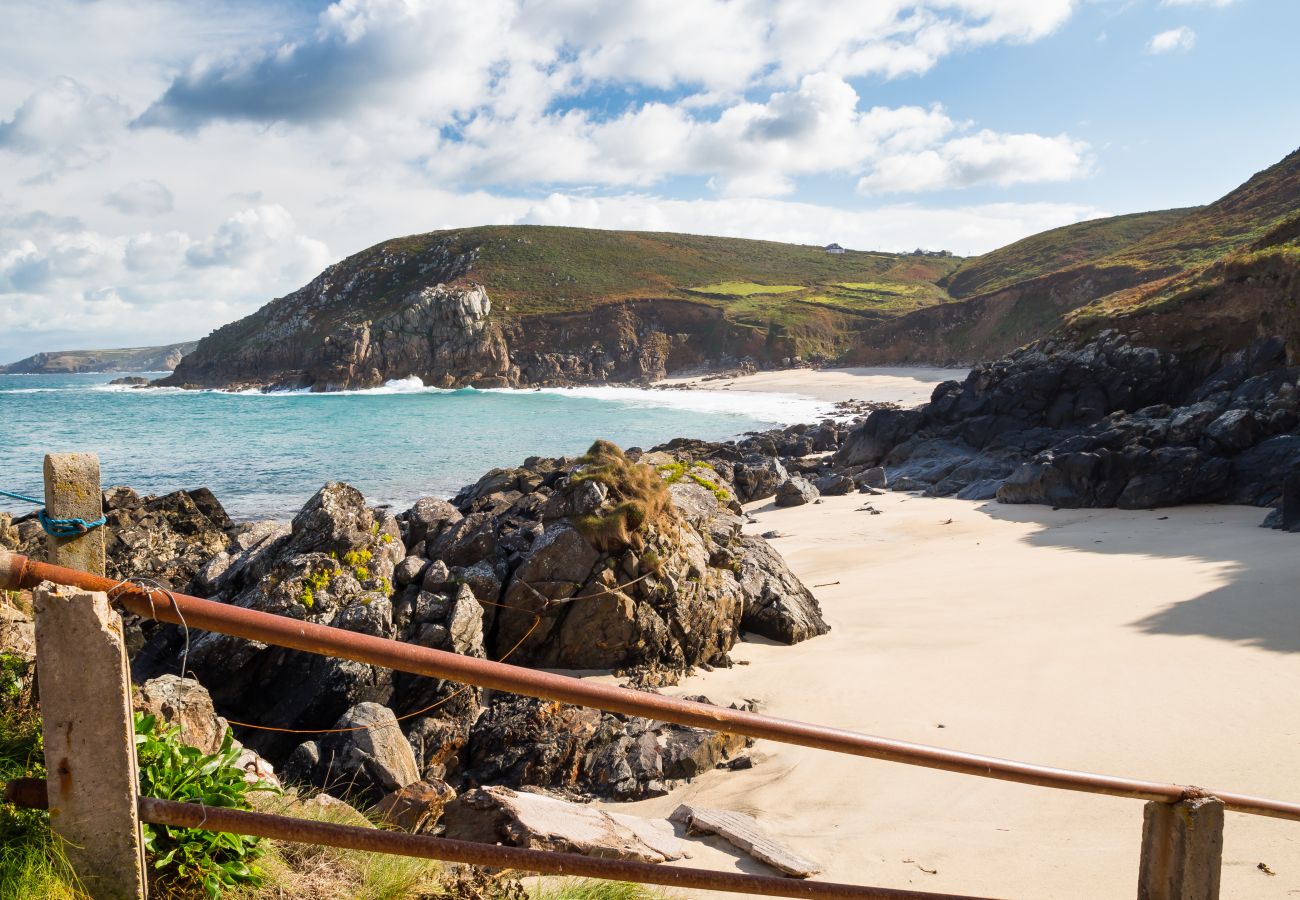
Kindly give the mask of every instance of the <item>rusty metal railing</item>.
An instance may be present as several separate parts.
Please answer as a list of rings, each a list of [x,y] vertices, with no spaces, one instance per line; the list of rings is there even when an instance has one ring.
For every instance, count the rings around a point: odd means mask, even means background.
[[[1205,788],[1062,769],[875,736],[632,690],[375,637],[176,593],[152,592],[106,578],[9,554],[0,554],[0,587],[32,589],[44,580],[95,591],[114,591],[114,601],[139,616],[308,652],[333,656],[407,672],[519,694],[679,724],[869,758],[1042,787],[1170,803],[1212,795],[1235,812],[1300,821],[1300,804]]]
[[[667,887],[818,900],[981,900],[970,896],[809,881],[613,859],[593,858],[571,853],[518,848],[419,835],[142,797],[138,800],[141,822],[255,836],[271,839],[553,875],[584,877],[662,885]],[[15,779],[7,784],[5,800],[30,808],[46,807],[46,783],[38,779]]]

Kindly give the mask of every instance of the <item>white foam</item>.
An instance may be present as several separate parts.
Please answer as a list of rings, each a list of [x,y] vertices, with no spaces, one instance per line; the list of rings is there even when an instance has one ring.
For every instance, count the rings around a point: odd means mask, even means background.
[[[797,394],[748,392],[701,389],[652,389],[606,386],[583,386],[533,389],[487,389],[491,392],[517,394],[542,393],[588,398],[622,405],[627,408],[668,408],[715,414],[737,414],[764,421],[782,424],[808,423],[829,416],[833,413],[833,404]]]

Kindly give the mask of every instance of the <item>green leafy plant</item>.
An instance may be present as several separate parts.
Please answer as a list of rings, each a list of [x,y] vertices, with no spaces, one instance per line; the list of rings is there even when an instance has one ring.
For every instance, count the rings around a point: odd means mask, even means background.
[[[244,770],[236,765],[239,753],[228,730],[218,751],[209,755],[181,741],[178,727],[160,729],[156,716],[136,713],[135,736],[141,795],[181,802],[200,802],[207,806],[242,809],[249,809],[248,792],[275,788],[246,782]],[[259,886],[265,877],[256,862],[263,852],[261,838],[177,827],[145,824],[142,828],[154,880],[161,892],[195,893],[199,890],[216,899],[227,889]]]

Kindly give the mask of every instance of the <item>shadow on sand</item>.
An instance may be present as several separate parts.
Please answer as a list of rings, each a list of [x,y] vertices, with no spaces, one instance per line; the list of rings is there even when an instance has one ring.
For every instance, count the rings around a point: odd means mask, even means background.
[[[1300,536],[1257,527],[1268,510],[1249,507],[1205,505],[1145,511],[1101,510],[1053,510],[1045,506],[1009,505],[989,502],[978,508],[987,515],[1002,520],[1042,525],[1042,529],[1025,538],[1031,545],[1063,548],[1086,553],[1134,554],[1158,558],[1192,559],[1220,566],[1217,577],[1228,582],[1191,599],[1178,601],[1133,623],[1134,628],[1152,634],[1195,635],[1242,643],[1279,653],[1300,653]]]

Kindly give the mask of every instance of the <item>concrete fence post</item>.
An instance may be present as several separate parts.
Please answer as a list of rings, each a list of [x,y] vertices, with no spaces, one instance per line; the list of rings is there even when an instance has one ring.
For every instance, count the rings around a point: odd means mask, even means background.
[[[106,594],[46,583],[34,592],[37,665],[51,827],[79,880],[95,900],[144,900],[147,889],[137,803],[137,776],[129,670],[120,616],[112,609]],[[47,511],[51,517],[97,519],[102,514],[98,459],[92,454],[48,455],[45,462]],[[73,538],[48,538],[49,562],[101,574],[105,571],[103,528]]]
[[[1153,801],[1145,804],[1138,892],[1138,900],[1218,900],[1222,861],[1224,804],[1216,798],[1204,797],[1173,803]]]
[[[103,505],[99,461],[95,454],[84,453],[48,454],[44,460],[45,504],[48,515],[53,518],[80,518],[88,522],[101,518]],[[105,533],[103,528],[95,528],[81,535],[64,538],[46,534],[47,556],[51,563],[100,575],[106,575],[105,554]]]

